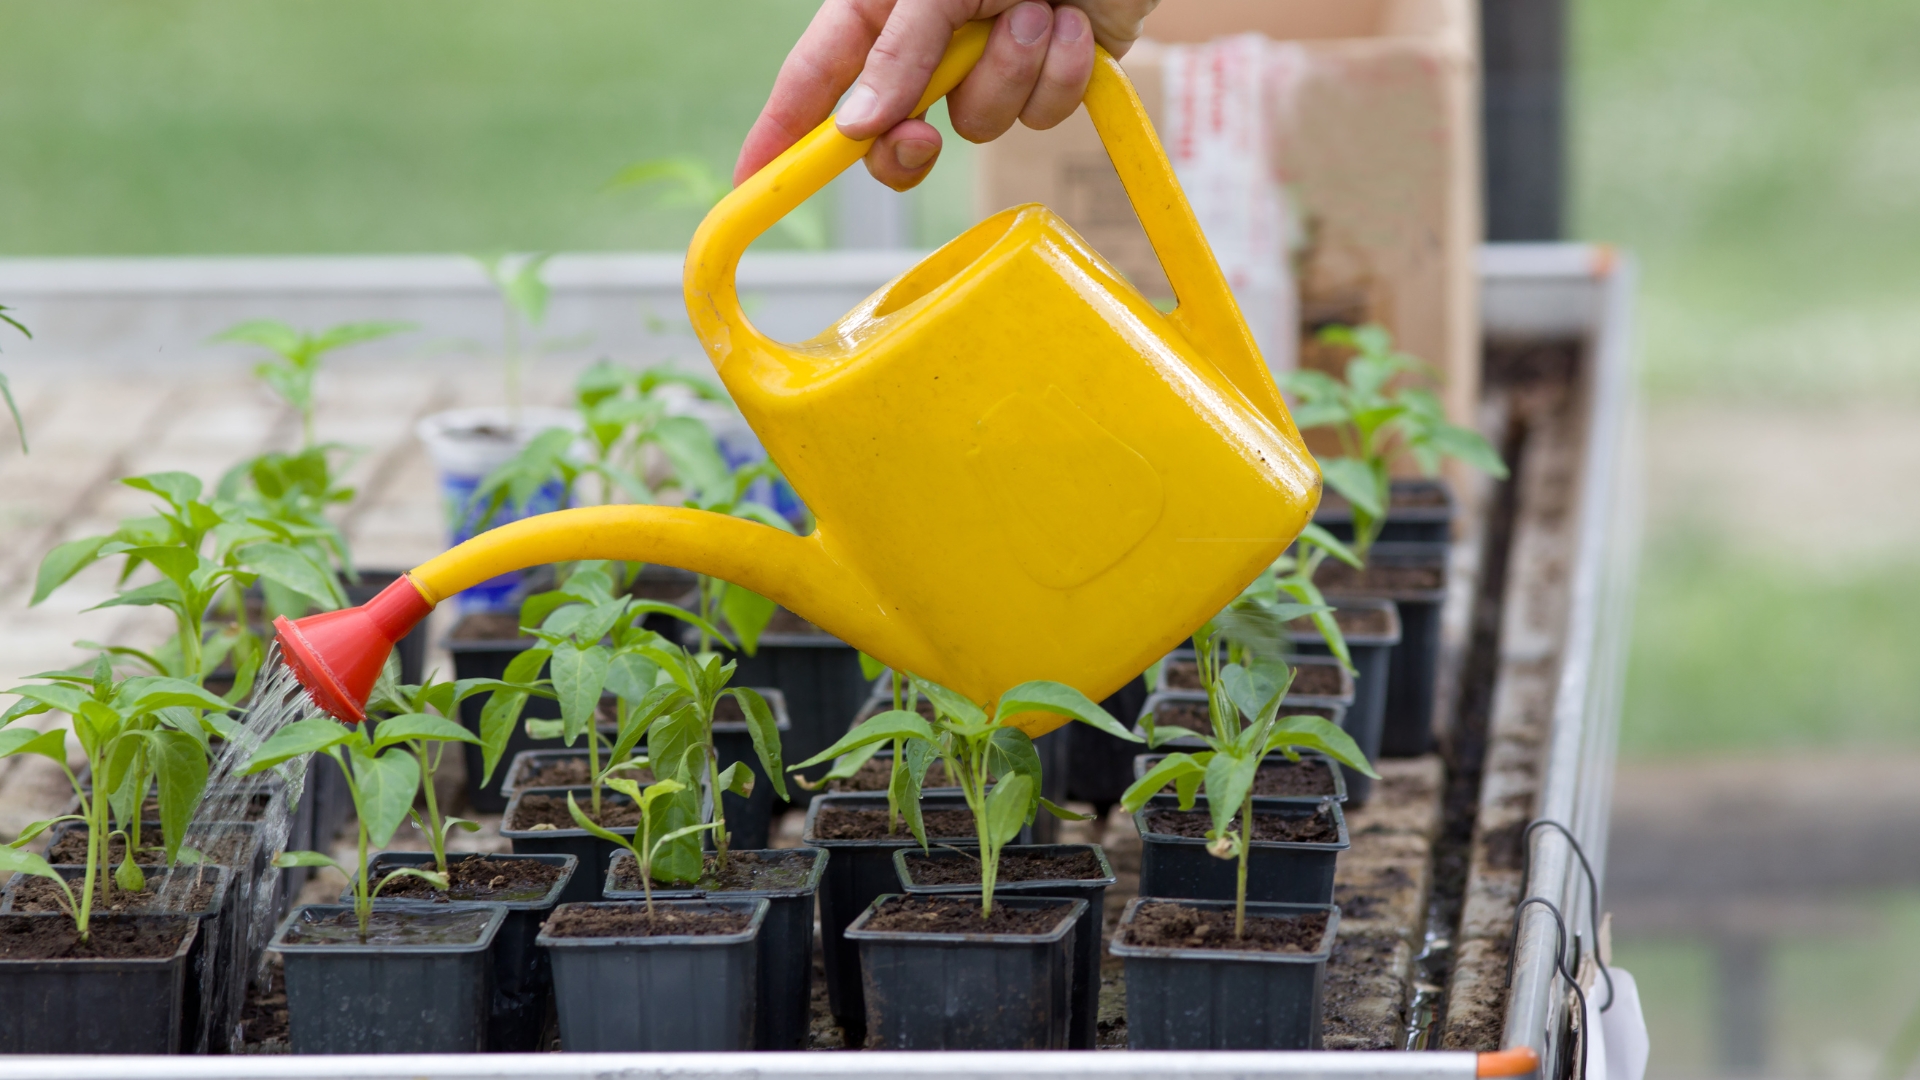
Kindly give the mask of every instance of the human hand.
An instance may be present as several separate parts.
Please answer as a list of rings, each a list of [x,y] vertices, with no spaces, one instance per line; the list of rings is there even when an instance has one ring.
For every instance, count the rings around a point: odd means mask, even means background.
[[[1117,58],[1140,36],[1142,20],[1159,0],[869,0],[826,0],[783,64],[767,104],[746,138],[733,177],[738,185],[831,114],[835,103],[853,86],[837,116],[839,130],[852,139],[876,139],[865,158],[872,176],[896,190],[907,190],[923,180],[940,155],[941,135],[930,123],[910,117],[954,31],[970,20],[995,19],[983,59],[947,98],[954,131],[972,142],[986,142],[1004,133],[1016,119],[1034,129],[1048,129],[1069,117],[1078,108],[1093,70],[1095,41]]]

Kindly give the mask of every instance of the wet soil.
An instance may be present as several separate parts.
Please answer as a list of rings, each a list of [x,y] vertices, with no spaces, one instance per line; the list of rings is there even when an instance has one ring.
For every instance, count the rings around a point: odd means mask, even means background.
[[[1040,935],[1047,934],[1059,926],[1063,913],[1061,909],[1015,909],[997,904],[991,916],[983,920],[978,898],[940,897],[907,897],[887,900],[867,922],[866,929],[883,931],[915,933],[972,934],[986,933]]]
[[[687,910],[657,904],[649,915],[644,904],[637,903],[617,908],[573,906],[556,913],[545,923],[545,932],[551,937],[590,938],[672,936],[721,936],[745,931],[750,921],[751,914],[737,911]]]
[[[1445,588],[1445,569],[1439,566],[1398,566],[1379,564],[1370,565],[1363,571],[1357,571],[1343,563],[1331,560],[1322,565],[1315,578],[1316,584],[1324,591],[1330,593],[1352,593],[1369,595],[1380,593],[1439,590]]]
[[[83,865],[87,859],[88,829],[80,828],[67,831],[50,847],[45,856],[48,862],[57,865]],[[248,836],[236,833],[225,836],[206,853],[215,864],[231,867],[237,866],[250,842]],[[155,826],[142,826],[139,845],[143,851],[162,852],[164,843],[161,827]],[[116,834],[109,840],[109,859],[116,864],[124,859],[124,840]]]
[[[1133,922],[1124,928],[1123,939],[1126,944],[1143,947],[1291,953],[1309,953],[1317,951],[1325,935],[1328,917],[1323,911],[1283,917],[1247,916],[1242,937],[1234,936],[1234,913],[1230,908],[1223,910],[1192,908],[1175,902],[1142,904],[1136,911]]]
[[[272,804],[273,796],[266,792],[252,794],[242,812],[235,818],[229,819],[249,822],[259,822],[265,818]],[[151,796],[142,804],[142,819],[158,820],[160,815],[159,801],[157,796]]]
[[[1289,691],[1289,695],[1301,695],[1333,697],[1342,694],[1345,689],[1339,668],[1329,664],[1307,664],[1294,667],[1295,677]],[[1197,663],[1189,661],[1171,661],[1165,667],[1165,687],[1172,689],[1201,690]]]
[[[813,838],[825,840],[912,840],[912,835],[903,820],[896,831],[889,831],[889,811],[883,807],[875,809],[859,808],[823,807],[815,818]],[[928,839],[961,839],[970,842],[976,840],[976,829],[972,813],[965,809],[939,809],[923,808],[922,815],[925,834]]]
[[[1306,843],[1337,843],[1339,838],[1338,828],[1330,814],[1292,815],[1255,812],[1254,817],[1254,840],[1259,841]],[[1189,838],[1204,838],[1211,827],[1211,818],[1205,811],[1153,810],[1146,815],[1147,828],[1154,833]]]
[[[545,759],[534,767],[523,766],[514,779],[515,789],[550,787],[575,787],[587,785],[590,781],[589,759],[583,755],[576,758]],[[649,769],[630,769],[614,775],[634,780],[643,787],[652,784],[655,778]]]
[[[1335,611],[1335,621],[1344,635],[1352,637],[1384,635],[1391,630],[1392,619],[1386,611],[1373,608],[1342,608]],[[1292,632],[1318,639],[1318,630],[1310,619],[1299,619],[1289,625]]]
[[[1264,762],[1256,774],[1253,795],[1267,797],[1295,797],[1304,798],[1332,796],[1335,792],[1335,782],[1331,767],[1324,759],[1303,757],[1297,764],[1281,758]],[[1173,791],[1173,786],[1170,782],[1162,791]]]
[[[536,899],[544,895],[564,873],[563,867],[538,861],[497,856],[484,858],[449,858],[448,869],[450,888],[442,891],[423,879],[410,876],[396,877],[381,888],[380,897],[428,900],[435,902]],[[377,883],[390,871],[404,865],[420,869],[432,869],[431,865],[390,864],[376,859],[371,880]]]
[[[732,852],[724,870],[719,867],[715,856],[707,855],[701,877],[692,884],[654,882],[656,888],[697,888],[712,892],[732,892],[794,889],[804,886],[814,863],[811,853],[794,852],[788,853]],[[612,865],[612,878],[615,889],[641,891],[642,883],[637,864],[630,855],[623,854]]]
[[[1002,852],[997,879],[1001,883],[1038,881],[1082,881],[1104,877],[1099,860],[1091,850],[1045,855]],[[906,859],[914,883],[920,885],[947,885],[978,884],[981,878],[980,863],[973,857],[950,857],[934,858],[914,853]]]
[[[92,910],[96,913],[151,913],[163,910],[196,912],[205,910],[215,898],[215,884],[208,880],[193,886],[184,903],[166,908],[160,908],[157,890],[164,881],[162,867],[142,867],[147,877],[146,888],[137,892],[129,892],[113,885],[110,892],[101,886],[111,883],[97,881]],[[66,894],[50,879],[32,877],[15,884],[12,913],[65,912]],[[80,897],[81,882],[76,880],[69,883],[75,897]]]
[[[512,820],[502,826],[508,831],[533,831],[544,825],[557,830],[576,830],[580,828],[571,815],[566,795],[526,794],[521,797]],[[584,813],[597,824],[609,829],[631,829],[639,826],[640,809],[629,799],[603,792],[601,812],[597,818],[592,815],[589,795],[576,792],[575,799]]]
[[[876,756],[865,763],[852,777],[832,782],[827,789],[831,792],[882,792],[887,790],[891,778],[892,760],[890,756]],[[943,762],[931,763],[922,783],[923,790],[928,789],[955,786],[949,782]]]
[[[90,921],[90,937],[82,942],[70,919],[22,916],[0,916],[0,958],[11,960],[68,959],[150,959],[171,957],[192,924],[187,918],[101,918]]]
[[[276,954],[272,954],[264,984],[253,987],[243,1008],[240,1024],[242,1041],[250,1046],[271,1047],[282,1050],[290,1040],[290,1025],[283,969]]]

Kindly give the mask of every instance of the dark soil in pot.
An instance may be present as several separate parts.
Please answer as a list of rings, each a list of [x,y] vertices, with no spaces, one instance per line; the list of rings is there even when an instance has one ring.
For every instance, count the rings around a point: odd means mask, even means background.
[[[1326,970],[1339,920],[1339,910],[1330,906],[1248,902],[1244,935],[1235,937],[1233,901],[1158,900],[1142,897],[1128,902],[1110,949],[1126,966],[1128,1045],[1130,1049],[1191,1050],[1228,1049],[1255,1050],[1316,1049],[1321,1046],[1321,1020]]]
[[[1084,900],[1088,904],[1074,930],[1071,959],[1072,1005],[1068,1038],[1069,1049],[1094,1049],[1097,1028],[1102,935],[1106,890],[1118,880],[1103,850],[1095,845],[1028,845],[1003,848],[996,881],[996,897],[1029,896]],[[978,894],[980,886],[980,863],[971,853],[945,849],[928,852],[908,849],[895,853],[895,863],[902,889],[911,895]]]
[[[860,1046],[865,1036],[865,1011],[858,945],[844,937],[845,930],[880,895],[898,891],[898,881],[892,858],[894,851],[917,844],[903,822],[890,834],[886,797],[881,794],[837,794],[818,797],[809,808],[801,843],[833,852],[818,894],[824,971],[831,1011],[849,1046]],[[922,801],[922,817],[929,842],[973,847],[977,840],[973,819],[958,796],[929,796]]]
[[[1263,762],[1256,774],[1253,789],[1255,800],[1276,799],[1317,802],[1326,798],[1344,802],[1347,796],[1344,777],[1331,760],[1315,754],[1303,754],[1299,762],[1291,762],[1277,755]],[[1136,778],[1142,777],[1166,755],[1156,754],[1137,755],[1135,767]],[[1162,793],[1172,793],[1173,785],[1169,782]]]
[[[853,776],[830,782],[827,790],[832,793],[861,792],[885,792],[890,782],[893,756],[882,752],[865,762]],[[923,780],[923,790],[929,790],[956,787],[948,779],[943,762],[936,761],[931,763]]]
[[[1156,724],[1165,727],[1177,727],[1200,733],[1211,733],[1211,722],[1208,707],[1204,699],[1187,700],[1164,699],[1157,703],[1154,714]],[[1317,705],[1295,706],[1287,705],[1282,710],[1283,715],[1302,715],[1315,716],[1337,723],[1344,717],[1344,710],[1337,707]]]
[[[1329,559],[1315,577],[1331,603],[1338,604],[1349,597],[1393,600],[1401,626],[1401,640],[1391,653],[1380,745],[1382,757],[1419,756],[1433,749],[1433,721],[1441,628],[1440,621],[1447,590],[1448,544],[1380,543],[1372,549],[1366,570],[1358,571]]]
[[[1396,604],[1391,600],[1347,597],[1337,603],[1334,615],[1344,637],[1354,669],[1355,695],[1342,724],[1369,762],[1380,756],[1390,686],[1392,658],[1401,643],[1402,631]],[[1331,656],[1331,650],[1310,620],[1300,620],[1290,626],[1290,644],[1297,653],[1315,656]],[[1363,806],[1370,797],[1374,779],[1352,769],[1341,766],[1353,806]]]
[[[417,877],[405,876],[393,880],[383,887],[379,898],[385,900],[415,900],[438,904],[457,902],[505,902],[540,899],[574,868],[565,862],[545,861],[507,856],[481,856],[450,854],[448,865],[449,888],[445,890]],[[376,882],[388,872],[401,866],[431,866],[431,856],[420,852],[427,857],[402,859],[383,854],[374,860],[372,876]]]
[[[585,902],[599,898],[609,860],[619,847],[577,827],[568,809],[568,795],[572,794],[585,814],[598,825],[620,835],[631,836],[639,825],[640,809],[626,796],[610,791],[602,791],[601,812],[595,817],[591,805],[591,792],[585,788],[563,789],[526,789],[516,792],[502,820],[500,835],[512,842],[514,855],[572,855],[578,866],[557,900],[561,903]]]
[[[1280,803],[1256,808],[1246,894],[1249,901],[1324,904],[1331,902],[1336,856],[1350,846],[1341,806],[1330,801],[1322,806]],[[1133,816],[1142,839],[1140,896],[1231,901],[1236,891],[1237,861],[1217,858],[1208,853],[1205,835],[1211,824],[1203,794],[1192,811],[1179,811],[1176,798],[1158,795]]]
[[[1388,516],[1376,540],[1383,542],[1445,542],[1451,539],[1451,525],[1456,513],[1456,506],[1450,489],[1442,479],[1406,478],[1391,481]],[[1314,520],[1337,538],[1349,542],[1354,538],[1352,510],[1344,497],[1329,489],[1324,494]]]
[[[724,1051],[754,1049],[759,978],[757,941],[770,903],[765,898],[656,900],[651,906],[638,902],[567,904],[556,910],[538,940],[553,960],[562,1049],[592,1052]]]
[[[758,938],[759,990],[756,1046],[764,1050],[803,1050],[808,1043],[813,977],[816,897],[831,857],[824,849],[804,848],[731,852],[727,867],[722,871],[713,855],[708,857],[704,874],[691,887],[708,897],[758,897],[770,901]],[[605,895],[608,900],[632,900],[644,897],[637,865],[630,853],[622,852],[614,857]],[[655,883],[655,892],[688,887]]]
[[[579,787],[589,784],[591,777],[590,761],[584,752],[564,751],[545,757],[535,755],[546,752],[527,753],[517,760],[519,767],[509,776],[508,786],[514,790],[526,788]],[[638,768],[626,770],[617,775],[634,780],[643,788],[653,783],[655,778],[650,769]]]
[[[1289,696],[1324,697],[1341,697],[1353,690],[1336,666],[1315,663],[1296,666],[1294,682],[1289,689]],[[1163,670],[1163,685],[1169,689],[1201,690],[1197,661],[1189,659],[1169,659]]]
[[[425,905],[376,906],[363,937],[351,906],[307,905],[295,909],[282,924],[271,946],[283,956],[292,1050],[297,1053],[459,1053],[485,1050],[492,994],[490,948],[508,911],[494,904],[434,909]]]
[[[1067,1048],[1072,1007],[1074,930],[1088,911],[1086,900],[996,895],[991,917],[982,919],[980,897],[974,896],[886,896],[877,901],[846,932],[858,945],[866,989],[867,1047],[881,1049],[1003,1050]]]
[[[0,1016],[0,1053],[37,1054],[172,1054],[190,1048],[182,1044],[190,955],[199,932],[198,920],[186,916],[110,915],[91,919],[89,940],[81,941],[70,918],[63,914],[0,914]]]

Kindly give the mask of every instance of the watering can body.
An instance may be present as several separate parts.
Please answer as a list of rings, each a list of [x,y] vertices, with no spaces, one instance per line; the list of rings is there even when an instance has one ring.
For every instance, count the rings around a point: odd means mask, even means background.
[[[896,669],[911,671],[985,703],[1030,678],[1067,682],[1097,700],[1120,687],[1223,607],[1298,535],[1318,502],[1319,478],[1131,88],[1114,60],[1101,53],[1086,103],[1177,294],[1178,308],[1161,313],[1050,209],[1020,206],[986,219],[869,298],[815,339],[790,345],[767,338],[744,316],[733,282],[740,257],[754,238],[866,152],[827,122],[715,206],[689,248],[685,293],[694,328],[738,407],[818,522],[815,533],[801,538],[752,522],[666,507],[596,507],[531,518],[481,535],[409,575],[428,605],[505,567],[580,557],[656,561],[722,577],[766,595]],[[985,44],[983,25],[959,31],[922,106],[957,84]],[[1039,713],[1021,720],[1036,735],[1061,721]]]

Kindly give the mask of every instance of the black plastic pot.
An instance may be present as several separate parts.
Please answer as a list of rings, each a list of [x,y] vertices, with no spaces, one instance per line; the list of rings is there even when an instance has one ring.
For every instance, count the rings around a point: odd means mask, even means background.
[[[1058,855],[1090,850],[1097,856],[1101,872],[1098,877],[1074,880],[1000,881],[995,884],[996,904],[1004,897],[1040,897],[1083,900],[1087,902],[1074,930],[1070,970],[1072,974],[1072,1009],[1067,1042],[1068,1049],[1093,1049],[1099,999],[1102,927],[1105,890],[1118,881],[1101,846],[1089,844],[1039,844],[1003,847],[1003,854]],[[979,895],[978,881],[970,885],[917,885],[912,880],[914,864],[919,858],[944,862],[973,859],[972,855],[940,848],[924,853],[904,848],[893,853],[894,864],[901,889],[910,895]]]
[[[203,873],[214,886],[208,902],[198,910],[151,908],[127,912],[134,915],[174,915],[194,918],[199,925],[187,957],[187,977],[182,987],[180,1051],[203,1054],[226,1049],[223,1005],[237,1002],[245,987],[245,974],[232,959],[232,941],[223,922],[223,909],[231,883],[228,869],[210,865],[204,868],[179,868],[171,872],[189,884]],[[15,914],[16,891],[34,878],[16,874],[0,893],[0,915]],[[85,866],[61,865],[53,868],[67,880],[77,898],[85,872]],[[151,885],[170,876],[163,866],[143,866],[142,870]]]
[[[459,1053],[484,1051],[491,1005],[491,946],[508,913],[504,907],[487,904],[453,910],[418,907],[375,909],[375,920],[402,919],[454,940],[432,944],[289,943],[288,933],[344,912],[350,919],[351,905],[302,905],[291,912],[276,932],[271,947],[282,956],[293,1053]]]
[[[518,791],[508,805],[499,830],[501,836],[510,841],[515,856],[566,855],[577,859],[576,868],[558,897],[557,903],[589,902],[600,897],[610,860],[621,848],[582,829],[518,830],[507,828],[523,798],[532,794],[564,796],[571,792],[584,810],[588,808],[591,789],[586,787],[531,788]],[[610,791],[602,791],[603,802],[630,803],[626,796]],[[607,829],[615,835],[632,837],[637,827]]]
[[[126,921],[161,924],[182,929],[181,941],[170,955],[151,959],[114,959],[0,960],[0,1054],[175,1054],[187,1048],[181,1039],[190,959],[200,929],[198,919],[186,916],[137,915],[97,917],[95,925]],[[71,923],[66,914],[0,914],[0,928],[20,920],[54,920]]]
[[[1325,910],[1329,920],[1319,947],[1311,953],[1281,953],[1244,950],[1183,949],[1135,946],[1124,940],[1141,904],[1167,901],[1142,896],[1127,903],[1110,949],[1126,963],[1128,1047],[1133,1050],[1297,1050],[1321,1048],[1321,1025],[1325,972],[1337,931],[1339,910],[1331,906],[1248,902],[1247,915],[1286,916]],[[1233,901],[1174,901],[1188,907],[1233,910]]]
[[[1382,757],[1420,756],[1434,748],[1433,728],[1442,610],[1445,601],[1449,551],[1447,544],[1379,543],[1369,553],[1369,567],[1401,569],[1413,568],[1438,570],[1443,585],[1436,589],[1413,589],[1369,586],[1364,576],[1354,583],[1327,584],[1324,588],[1330,602],[1338,604],[1349,598],[1389,599],[1396,604],[1402,632],[1400,643],[1392,652],[1387,680],[1388,688],[1380,747]]]
[[[1339,688],[1333,693],[1306,693],[1295,689],[1284,698],[1288,704],[1301,706],[1336,705],[1349,709],[1354,702],[1356,691],[1355,679],[1339,667],[1338,661],[1328,656],[1290,657],[1289,662],[1299,666],[1331,669],[1337,680]],[[1182,663],[1190,665],[1195,664],[1196,652],[1190,647],[1170,651],[1166,658],[1167,664]],[[1198,687],[1165,687],[1170,691],[1198,692]],[[1223,647],[1220,652],[1223,657],[1226,651]]]
[[[1069,723],[1051,737],[1063,739],[1064,768],[1049,767],[1064,778],[1065,799],[1092,803],[1102,819],[1131,783],[1131,759],[1141,748],[1141,744],[1119,738],[1085,724]],[[1138,716],[1149,694],[1144,677],[1137,677],[1103,701],[1101,706],[1125,725]]]
[[[818,848],[760,850],[752,853],[763,856],[808,857],[811,861],[804,884],[790,888],[755,890],[701,890],[697,895],[710,898],[762,898],[770,904],[758,937],[759,963],[756,1049],[769,1050],[804,1050],[809,1032],[816,894],[830,861],[829,852]],[[636,900],[644,898],[644,891],[616,889],[621,863],[633,863],[630,852],[617,852],[610,866],[604,896],[608,900]],[[655,889],[656,898],[664,893]]]
[[[1322,763],[1329,769],[1334,792],[1324,796],[1254,796],[1255,808],[1290,804],[1317,804],[1326,799],[1341,803],[1348,803],[1349,797],[1344,770],[1329,758],[1313,752],[1302,752],[1301,757],[1303,763],[1310,760]],[[1134,775],[1136,779],[1142,778],[1167,755],[1163,753],[1139,754],[1134,760]],[[1284,763],[1284,758],[1277,754],[1268,758],[1263,767]]]
[[[1151,832],[1146,817],[1155,810],[1178,809],[1175,796],[1156,796],[1133,815],[1142,840],[1139,896],[1150,897],[1233,901],[1237,885],[1237,860],[1222,859],[1209,854],[1206,840]],[[1303,843],[1254,840],[1251,845],[1246,896],[1249,901],[1313,904],[1331,904],[1337,855],[1351,846],[1346,821],[1338,803],[1324,804],[1339,831],[1336,843]],[[1307,816],[1321,811],[1318,805],[1295,804],[1256,808],[1256,815]],[[1200,795],[1193,808],[1203,814],[1207,809],[1206,796]]]
[[[1452,524],[1457,508],[1450,487],[1441,479],[1400,479],[1392,481],[1388,516],[1377,539],[1381,542],[1447,542],[1451,540]],[[1323,499],[1314,517],[1315,522],[1343,541],[1353,541],[1354,529],[1351,505],[1330,492]],[[1441,502],[1434,505],[1408,505],[1413,501],[1430,502],[1436,493]]]
[[[886,808],[885,793],[849,793],[818,796],[809,808],[802,835],[802,844],[832,852],[818,896],[823,962],[831,1012],[851,1046],[864,1041],[866,1017],[858,945],[845,937],[845,929],[880,896],[898,890],[898,877],[891,858],[895,851],[917,845],[903,825],[900,839],[866,840],[835,840],[818,838],[815,825],[822,810],[830,807]],[[964,800],[957,796],[928,796],[922,800],[923,809],[965,808]],[[977,836],[937,837],[928,835],[929,844],[941,841],[964,846],[976,846]]]
[[[730,935],[599,938],[560,938],[543,931],[537,942],[552,958],[562,1049],[577,1052],[647,1052],[751,1050],[755,1045],[759,936],[770,904],[764,897],[654,901],[657,909],[750,911],[749,928]],[[561,911],[578,906],[643,910],[643,903],[621,902],[562,906]]]
[[[871,683],[862,670],[857,649],[826,633],[766,633],[758,641],[755,656],[722,650],[737,666],[733,681],[737,685],[778,688],[784,693],[791,726],[783,735],[783,757],[789,764],[804,761],[835,743],[844,733],[848,719],[859,711],[867,697]],[[826,772],[830,764],[822,764],[801,774],[815,780]],[[789,787],[789,793],[796,802],[808,798],[806,790]],[[690,630],[682,632],[697,638],[697,634]]]
[[[527,859],[563,867],[563,875],[543,896],[516,900],[439,902],[402,898],[374,900],[377,908],[421,908],[434,911],[500,907],[507,912],[491,947],[492,993],[486,1041],[488,1050],[498,1052],[532,1052],[540,1049],[540,1038],[552,1005],[552,979],[547,954],[534,943],[543,923],[578,870],[577,860],[571,855],[515,855],[511,858]],[[371,858],[375,866],[432,866],[432,853],[391,851],[377,853]],[[472,859],[487,860],[509,856],[449,854],[449,864]],[[350,888],[340,896],[340,904],[351,905],[352,893]],[[378,882],[382,875],[376,872],[372,880]]]
[[[1141,712],[1142,716],[1152,714],[1163,739],[1162,746],[1187,751],[1205,749],[1205,744],[1198,734],[1182,734],[1167,739],[1167,733],[1182,730],[1177,726],[1166,720],[1164,711],[1177,706],[1196,706],[1205,711],[1208,704],[1206,694],[1198,690],[1165,690],[1149,696]],[[1347,709],[1340,704],[1301,703],[1290,697],[1283,700],[1282,715],[1311,715],[1321,717],[1345,730]],[[1136,724],[1135,731],[1145,736],[1144,726]],[[1130,744],[1137,754],[1143,744]]]
[[[1046,934],[916,933],[867,929],[874,912],[892,896],[881,896],[846,931],[848,939],[857,945],[866,988],[867,1047],[877,1049],[916,1050],[1036,1050],[1068,1048],[1074,999],[1072,959],[1076,927],[1088,913],[1085,900],[1000,896],[997,888],[995,904],[1014,910],[1059,910],[1060,918]]]
[[[1386,623],[1385,632],[1367,633],[1341,629],[1355,670],[1355,694],[1343,727],[1371,762],[1380,755],[1389,689],[1391,659],[1403,636],[1397,606],[1392,600],[1347,598],[1336,603],[1336,620],[1341,612],[1365,611],[1374,613]],[[1292,647],[1300,656],[1331,657],[1331,651],[1316,629],[1294,629],[1290,635]],[[1364,805],[1371,793],[1373,779],[1345,766],[1339,766],[1354,806]]]

